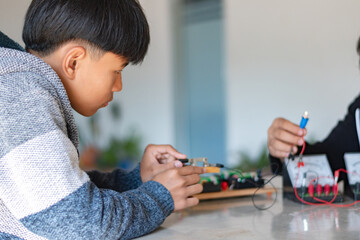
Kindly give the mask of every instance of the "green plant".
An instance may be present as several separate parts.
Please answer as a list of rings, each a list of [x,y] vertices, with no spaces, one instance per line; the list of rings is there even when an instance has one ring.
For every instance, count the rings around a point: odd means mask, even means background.
[[[141,156],[140,144],[141,138],[134,133],[131,133],[128,137],[121,139],[112,138],[107,148],[101,150],[100,155],[98,159],[97,164],[99,168],[112,168],[119,167],[126,168],[127,165],[137,162]]]
[[[82,138],[80,138],[83,150],[84,149],[94,148],[97,151],[91,151],[97,153],[92,155],[94,156],[89,158],[91,160],[84,159],[85,167],[94,168],[105,170],[114,168],[118,167],[128,169],[132,167],[134,163],[138,161],[141,156],[141,152],[140,148],[141,144],[141,137],[137,134],[135,130],[130,131],[128,135],[120,138],[116,136],[112,136],[108,144],[104,147],[100,147],[98,141],[101,134],[100,117],[100,113],[97,113],[88,119],[88,129],[91,134],[91,143],[86,144]],[[120,105],[114,101],[110,106],[111,119],[115,122],[119,121],[121,117],[121,112]]]
[[[265,144],[261,149],[261,150],[257,156],[253,157],[247,152],[245,151],[240,151],[239,154],[239,161],[238,165],[235,166],[235,169],[238,169],[245,172],[254,171],[265,168],[269,166],[268,152],[267,147]]]

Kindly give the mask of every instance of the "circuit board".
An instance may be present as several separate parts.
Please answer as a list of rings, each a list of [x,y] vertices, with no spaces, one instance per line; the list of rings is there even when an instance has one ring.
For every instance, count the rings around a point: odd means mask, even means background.
[[[261,171],[255,172],[244,172],[237,170],[232,170],[222,169],[219,174],[209,174],[202,176],[200,182],[203,186],[203,191],[201,194],[195,195],[198,199],[203,200],[234,197],[245,196],[253,195],[256,191],[256,194],[271,194],[277,190],[269,187],[264,188],[264,180],[261,175]]]

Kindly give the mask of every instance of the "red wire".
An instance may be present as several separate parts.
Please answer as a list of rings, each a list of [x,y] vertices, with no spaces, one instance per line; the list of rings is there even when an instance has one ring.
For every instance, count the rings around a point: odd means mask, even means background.
[[[302,151],[301,149],[300,155],[304,155],[303,154],[305,150],[305,147],[306,143],[305,145],[304,135],[302,138],[303,142]]]

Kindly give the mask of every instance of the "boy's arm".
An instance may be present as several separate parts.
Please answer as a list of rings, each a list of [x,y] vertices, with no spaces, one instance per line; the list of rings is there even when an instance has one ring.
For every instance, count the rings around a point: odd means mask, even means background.
[[[186,155],[180,153],[170,145],[159,145],[149,144],[145,149],[141,162],[133,171],[129,172],[119,169],[115,170],[110,173],[103,173],[96,171],[88,172],[90,178],[98,187],[102,188],[111,189],[120,192],[133,189],[139,187],[142,183],[153,179],[157,175],[162,172],[166,171],[173,168],[180,168],[184,165],[176,159],[181,159],[186,158]]]
[[[121,192],[133,189],[138,188],[142,183],[140,175],[140,164],[136,168],[129,172],[127,172],[121,169],[117,169],[113,171],[108,173],[104,173],[97,171],[93,171],[87,172],[91,180],[98,188],[111,189],[116,191]]]
[[[129,239],[145,234],[157,228],[174,209],[173,200],[169,192],[163,185],[153,181],[146,182],[137,189],[121,193],[96,187],[89,179],[88,175],[79,168],[77,150],[64,132],[63,113],[57,101],[48,95],[36,91],[27,93],[16,99],[17,103],[9,102],[2,102],[1,110],[7,113],[0,115],[1,130],[0,139],[3,144],[0,147],[0,196],[7,209],[27,228],[38,235],[53,239]]]

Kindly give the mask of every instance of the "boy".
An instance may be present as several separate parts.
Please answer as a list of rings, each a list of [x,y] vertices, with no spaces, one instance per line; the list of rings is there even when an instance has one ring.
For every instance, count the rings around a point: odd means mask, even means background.
[[[187,157],[170,146],[164,145],[160,146],[150,145],[146,148],[141,163],[134,171],[127,173],[117,170],[111,173],[104,174],[97,172],[85,173],[78,167],[78,135],[71,108],[85,116],[91,116],[100,108],[106,106],[112,99],[114,93],[122,90],[121,71],[130,63],[138,63],[142,61],[147,51],[149,40],[149,28],[145,17],[137,0],[33,0],[26,15],[23,36],[27,52],[21,50],[18,45],[11,43],[0,49],[0,239],[128,239],[143,235],[157,228],[172,211],[180,210],[197,204],[198,200],[191,196],[202,191],[202,186],[198,184],[203,168],[197,167],[183,167],[177,159]],[[0,39],[10,42],[5,36],[0,34]]]

